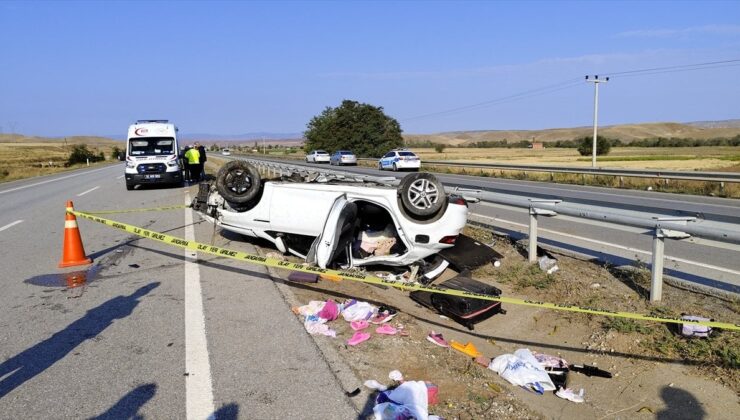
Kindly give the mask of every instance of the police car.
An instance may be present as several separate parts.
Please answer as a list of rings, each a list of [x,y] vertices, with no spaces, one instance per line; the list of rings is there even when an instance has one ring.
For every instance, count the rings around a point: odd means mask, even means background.
[[[383,170],[390,169],[394,171],[404,170],[407,169],[417,171],[420,169],[421,161],[417,155],[407,149],[394,149],[381,158],[378,163],[378,169]]]

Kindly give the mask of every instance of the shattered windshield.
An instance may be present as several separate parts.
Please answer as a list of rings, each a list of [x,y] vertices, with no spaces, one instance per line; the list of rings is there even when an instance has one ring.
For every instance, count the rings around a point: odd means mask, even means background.
[[[150,137],[146,138],[130,139],[129,144],[130,149],[128,153],[132,156],[146,156],[169,155],[174,154],[174,139],[170,137]]]

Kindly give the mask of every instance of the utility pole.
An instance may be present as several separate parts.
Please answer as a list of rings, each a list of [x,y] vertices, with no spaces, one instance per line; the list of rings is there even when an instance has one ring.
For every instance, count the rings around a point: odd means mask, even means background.
[[[585,81],[594,83],[595,88],[594,101],[594,113],[593,132],[592,155],[592,167],[596,168],[597,143],[598,121],[598,92],[600,83],[605,83],[609,81],[609,76],[604,79],[599,79],[599,75],[594,75],[592,79],[589,79],[589,75],[585,75]]]
[[[265,139],[266,138],[262,137],[263,153],[263,155],[266,155],[266,152]]]

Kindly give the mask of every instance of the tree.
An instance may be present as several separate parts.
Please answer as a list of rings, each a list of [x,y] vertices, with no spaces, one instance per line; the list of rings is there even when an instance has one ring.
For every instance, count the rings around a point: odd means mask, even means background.
[[[592,155],[593,136],[586,136],[575,141],[578,145],[578,152],[583,156],[588,156]],[[597,136],[597,148],[596,155],[606,155],[609,153],[611,146],[611,141],[606,138],[601,136]]]
[[[314,116],[307,125],[307,130],[303,133],[306,140],[304,150],[322,149],[330,151],[345,149],[353,151],[357,156],[378,157],[392,149],[403,146],[402,130],[397,120],[386,115],[381,107],[349,100],[344,100],[340,106],[335,108],[327,107],[320,115]]]
[[[117,146],[113,146],[111,153],[111,160],[121,160],[121,154],[124,152]]]
[[[71,165],[79,163],[85,163],[89,160],[91,162],[95,162],[100,160],[104,160],[104,155],[103,157],[102,152],[97,156],[93,151],[90,151],[84,143],[80,145],[73,145],[72,150],[68,159],[67,165]]]
[[[443,144],[439,144],[439,143],[434,145],[434,150],[438,153],[443,153],[444,149],[445,149],[445,145]]]

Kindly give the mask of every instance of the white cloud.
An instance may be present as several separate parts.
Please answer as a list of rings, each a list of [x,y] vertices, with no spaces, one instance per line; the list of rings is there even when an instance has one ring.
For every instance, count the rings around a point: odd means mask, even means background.
[[[658,29],[648,29],[627,31],[616,34],[615,37],[622,38],[651,38],[685,38],[694,35],[730,35],[728,36],[740,35],[740,25],[715,24],[691,27],[679,29],[670,29],[666,28]]]

